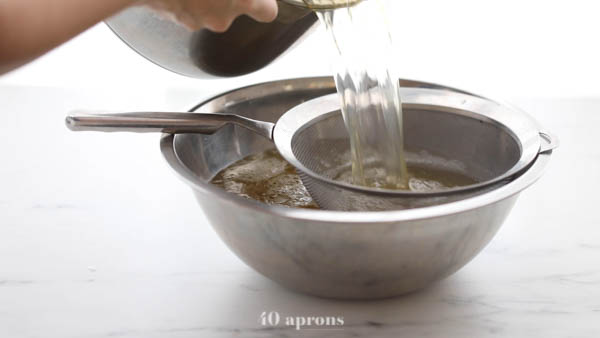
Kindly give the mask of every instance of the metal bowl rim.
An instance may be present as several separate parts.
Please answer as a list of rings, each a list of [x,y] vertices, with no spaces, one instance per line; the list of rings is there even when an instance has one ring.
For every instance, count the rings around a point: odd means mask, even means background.
[[[161,151],[165,159],[181,179],[194,189],[202,193],[211,194],[222,201],[236,206],[279,217],[303,220],[336,223],[389,223],[437,218],[464,212],[495,203],[519,193],[539,179],[543,173],[550,159],[550,153],[540,154],[533,164],[522,175],[511,182],[499,188],[481,195],[454,202],[427,207],[404,210],[380,211],[338,211],[292,208],[281,206],[271,205],[248,199],[229,193],[224,190],[209,183],[205,183],[198,179],[194,173],[181,163],[173,147],[174,135],[170,134],[163,134],[160,143]]]

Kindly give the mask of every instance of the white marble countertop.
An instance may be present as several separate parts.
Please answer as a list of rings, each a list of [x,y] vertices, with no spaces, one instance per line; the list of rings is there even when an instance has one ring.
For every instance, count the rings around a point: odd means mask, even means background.
[[[203,93],[168,91],[98,92],[44,88],[1,86],[0,99],[0,337],[147,337],[402,337],[597,337],[600,333],[600,166],[600,150],[597,130],[600,123],[600,99],[562,100],[513,100],[561,137],[562,144],[544,177],[524,193],[495,239],[479,256],[453,276],[420,292],[394,299],[370,302],[344,302],[308,297],[285,290],[247,267],[226,248],[206,221],[188,188],[178,180],[162,159],[158,147],[158,135],[71,133],[62,125],[65,112],[76,107],[118,109],[184,109],[206,97]],[[258,322],[263,311],[277,311],[283,316],[331,315],[345,317],[342,330],[299,330],[285,326],[265,327]]]

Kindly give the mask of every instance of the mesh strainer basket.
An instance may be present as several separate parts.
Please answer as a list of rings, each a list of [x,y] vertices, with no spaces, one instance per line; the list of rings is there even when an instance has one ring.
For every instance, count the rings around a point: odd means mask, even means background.
[[[540,133],[536,122],[527,115],[509,106],[471,95],[434,89],[416,88],[401,88],[401,95],[403,99],[405,147],[414,156],[406,158],[409,164],[424,164],[459,173],[473,179],[479,183],[445,190],[426,192],[378,189],[357,186],[334,180],[334,175],[339,172],[335,167],[348,162],[349,144],[348,136],[339,107],[339,100],[336,94],[324,96],[304,103],[290,110],[278,122],[273,137],[279,151],[299,172],[303,182],[312,196],[321,207],[334,210],[379,210],[402,209],[430,206],[462,199],[491,190],[511,180],[533,162],[540,151]],[[441,154],[441,158],[431,154]]]

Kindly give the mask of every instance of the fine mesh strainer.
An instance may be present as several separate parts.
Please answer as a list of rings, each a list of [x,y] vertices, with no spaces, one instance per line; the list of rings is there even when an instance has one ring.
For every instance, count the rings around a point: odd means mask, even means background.
[[[407,159],[409,164],[424,161],[441,169],[452,170],[475,179],[479,183],[440,191],[420,192],[367,188],[333,180],[333,174],[337,166],[347,165],[341,155],[349,152],[349,141],[340,110],[337,94],[326,95],[301,104],[286,112],[275,124],[226,114],[176,113],[125,113],[115,114],[77,113],[67,117],[66,122],[70,129],[76,131],[117,131],[181,133],[213,133],[225,125],[231,123],[244,127],[272,140],[283,157],[297,168],[304,184],[317,203],[324,209],[337,210],[379,210],[402,209],[435,205],[460,199],[487,191],[507,182],[530,164],[540,152],[548,150],[540,148],[540,134],[536,122],[520,111],[493,101],[471,95],[437,89],[417,88],[402,88],[405,136],[405,145],[408,151],[417,155]],[[435,156],[440,153],[444,158]]]

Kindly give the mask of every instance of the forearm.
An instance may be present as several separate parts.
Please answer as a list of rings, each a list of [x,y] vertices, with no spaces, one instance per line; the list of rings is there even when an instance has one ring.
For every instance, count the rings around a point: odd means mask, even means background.
[[[98,22],[139,1],[140,0],[0,0],[0,74],[7,72],[41,55],[77,35]]]

